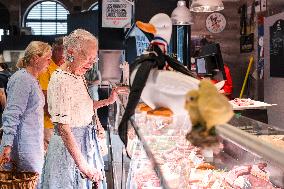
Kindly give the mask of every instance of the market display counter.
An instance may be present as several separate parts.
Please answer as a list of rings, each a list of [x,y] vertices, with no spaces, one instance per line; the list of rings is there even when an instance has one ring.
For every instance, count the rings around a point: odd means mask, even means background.
[[[213,140],[201,147],[197,147],[190,144],[185,138],[188,125],[184,124],[177,127],[172,124],[173,117],[165,117],[149,115],[144,112],[137,112],[129,123],[128,134],[129,141],[127,150],[131,158],[130,164],[125,163],[126,158],[122,161],[119,169],[121,174],[116,177],[116,182],[125,183],[125,186],[120,185],[120,189],[156,189],[161,188],[172,189],[183,188],[181,189],[195,188],[284,188],[284,150],[279,147],[283,144],[283,140],[284,132],[274,127],[245,117],[236,115],[228,124],[219,126],[216,129],[218,141]],[[119,152],[120,159],[127,156],[123,152]],[[113,149],[113,153],[118,151]]]
[[[142,112],[137,112],[129,124],[129,130],[128,135],[129,141],[127,150],[131,158],[129,169],[126,173],[128,175],[124,188],[130,189],[163,188],[169,189],[182,188],[255,188],[284,188],[284,150],[274,145],[278,142],[270,143],[260,137],[275,137],[276,134],[281,145],[281,137],[284,133],[278,129],[260,122],[241,116],[236,116],[231,120],[229,124],[219,126],[216,128],[218,141],[214,143],[208,143],[208,146],[198,147],[192,146],[185,138],[187,125],[174,126],[171,121],[174,117],[168,117],[150,116]]]
[[[119,121],[120,123],[121,116],[123,113],[123,109],[115,104],[109,106],[108,126],[109,140],[108,138],[109,143],[108,148],[109,146],[109,160],[110,158],[109,164],[111,175],[108,184],[108,188],[111,189],[125,189],[126,187],[127,177],[130,163],[130,159],[127,157],[124,146],[122,142],[119,137],[117,130],[118,126]]]
[[[242,115],[242,116],[250,118],[255,120],[260,121],[264,123],[268,123],[267,109],[247,109],[245,110],[234,110],[235,114]]]

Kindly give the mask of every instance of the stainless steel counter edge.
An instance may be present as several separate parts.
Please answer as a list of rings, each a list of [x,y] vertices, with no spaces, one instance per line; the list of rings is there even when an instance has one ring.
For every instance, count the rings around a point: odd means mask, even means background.
[[[284,151],[282,151],[271,144],[267,143],[268,142],[263,141],[256,136],[250,134],[243,131],[242,130],[228,124],[224,124],[224,125],[217,126],[216,129],[217,134],[222,136],[222,137],[226,138],[250,151],[251,152],[256,154],[267,160],[269,160],[273,161],[278,164],[283,168],[284,168]]]

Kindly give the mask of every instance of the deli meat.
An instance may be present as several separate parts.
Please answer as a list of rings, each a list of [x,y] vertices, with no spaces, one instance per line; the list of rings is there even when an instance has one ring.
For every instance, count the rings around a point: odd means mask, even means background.
[[[246,166],[236,166],[230,171],[228,173],[225,178],[228,183],[232,186],[234,186],[234,181],[240,176],[246,175],[251,173],[250,172],[252,167],[253,166],[249,166],[250,165]]]
[[[275,187],[273,187],[273,186],[270,182],[259,178],[253,175],[250,174],[248,175],[243,176],[251,183],[251,188],[264,189],[275,189]]]
[[[254,105],[254,101],[249,98],[247,99],[240,98],[236,98],[230,102],[232,102],[232,103],[238,106],[245,106]]]
[[[230,171],[229,171],[225,177],[225,181],[233,188],[238,189],[247,189],[245,188],[252,189],[273,189],[275,188],[269,180],[269,173],[264,168],[268,165],[265,163],[260,163],[256,165],[236,166]]]

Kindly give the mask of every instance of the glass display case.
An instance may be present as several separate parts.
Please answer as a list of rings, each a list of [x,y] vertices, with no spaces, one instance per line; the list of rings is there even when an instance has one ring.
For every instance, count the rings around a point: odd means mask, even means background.
[[[164,188],[168,189],[207,188],[284,188],[284,132],[279,129],[263,123],[241,116],[235,115],[228,124],[222,125],[216,127],[216,137],[214,137],[199,147],[191,145],[185,138],[189,126],[187,121],[178,126],[173,124],[174,116],[170,116],[152,115],[142,111],[137,111],[129,122],[127,151],[131,159],[130,163],[127,167],[127,177],[124,188],[131,189],[153,189]],[[121,108],[123,111],[123,104]]]

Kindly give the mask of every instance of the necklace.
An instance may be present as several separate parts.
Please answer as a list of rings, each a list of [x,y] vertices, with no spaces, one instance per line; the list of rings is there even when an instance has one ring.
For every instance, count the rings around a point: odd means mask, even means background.
[[[85,78],[83,74],[82,76],[81,76],[86,89],[88,92],[88,86]]]

